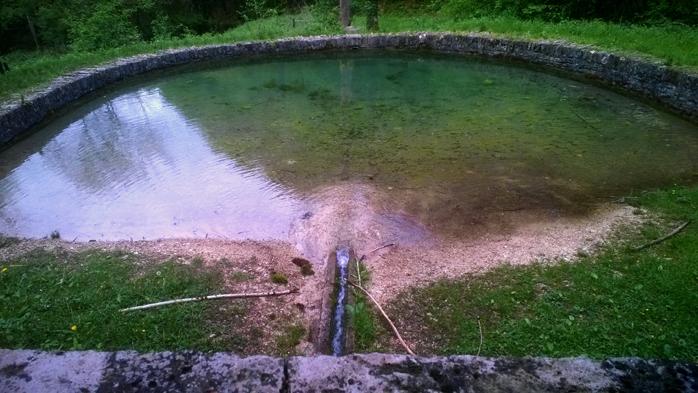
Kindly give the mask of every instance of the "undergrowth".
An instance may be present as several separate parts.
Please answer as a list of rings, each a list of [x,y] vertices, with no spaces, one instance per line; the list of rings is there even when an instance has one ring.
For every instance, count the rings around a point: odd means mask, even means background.
[[[125,313],[118,312],[121,308],[176,298],[208,294],[222,286],[216,272],[173,262],[154,265],[142,265],[136,255],[117,252],[85,252],[77,254],[36,251],[0,265],[0,348],[34,348],[48,350],[65,350],[98,349],[104,350],[133,349],[143,351],[187,349],[212,350],[233,350],[224,342],[211,341],[210,337],[221,332],[226,327],[211,323],[213,303],[198,302]],[[245,311],[239,306],[232,311],[241,314]]]

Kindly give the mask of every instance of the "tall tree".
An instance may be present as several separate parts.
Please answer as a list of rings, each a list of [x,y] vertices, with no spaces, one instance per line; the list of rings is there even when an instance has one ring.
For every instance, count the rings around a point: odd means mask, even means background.
[[[340,0],[340,21],[343,27],[346,27],[351,25],[351,0]]]

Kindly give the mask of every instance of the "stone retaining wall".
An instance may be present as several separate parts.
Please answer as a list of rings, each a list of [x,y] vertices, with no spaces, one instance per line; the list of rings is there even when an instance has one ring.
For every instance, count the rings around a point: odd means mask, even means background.
[[[204,354],[195,352],[170,352],[143,354],[132,352],[46,352],[23,350],[0,350],[0,392],[32,393],[89,392],[325,392],[556,392],[698,392],[698,365],[685,363],[653,361],[629,358],[594,361],[584,358],[549,359],[545,358],[489,358],[470,356],[434,357],[426,358],[386,354],[353,355],[339,358],[329,356],[278,358],[262,356],[243,358],[227,353]]]
[[[138,74],[197,61],[274,54],[294,54],[327,50],[366,49],[415,49],[512,59],[559,69],[599,80],[661,103],[670,109],[694,120],[698,119],[698,75],[684,73],[658,64],[616,55],[566,43],[546,41],[534,42],[493,37],[488,35],[433,33],[404,33],[406,34],[326,36],[184,48],[125,58],[100,67],[87,68],[56,79],[46,88],[31,94],[20,101],[9,102],[0,106],[0,145],[6,144],[16,137],[20,136],[53,112],[89,93],[107,85]]]

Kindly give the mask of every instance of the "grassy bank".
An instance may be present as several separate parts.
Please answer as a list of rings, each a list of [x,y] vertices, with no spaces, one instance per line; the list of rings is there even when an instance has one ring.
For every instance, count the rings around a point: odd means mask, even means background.
[[[221,348],[207,340],[208,335],[219,333],[214,325],[205,322],[210,316],[210,305],[188,304],[145,312],[119,313],[120,308],[172,298],[201,295],[220,288],[220,282],[213,271],[202,271],[193,266],[170,263],[148,267],[142,266],[134,255],[102,252],[89,252],[78,254],[58,254],[42,251],[37,251],[3,265],[0,275],[0,348],[35,348],[61,350],[74,349],[116,349],[131,348],[143,351],[198,347],[204,349]]]
[[[480,32],[489,32],[508,37],[532,39],[561,39],[626,54],[651,58],[673,66],[690,70],[698,70],[698,29],[678,25],[656,26],[632,26],[598,22],[571,21],[558,23],[521,20],[509,17],[497,17],[456,19],[425,15],[408,16],[392,14],[381,15],[380,24],[381,32],[427,31]],[[137,43],[129,46],[90,52],[45,53],[37,52],[12,53],[1,58],[11,66],[11,72],[0,76],[0,99],[7,99],[14,95],[26,93],[30,89],[47,84],[55,77],[80,68],[100,64],[117,58],[171,48],[275,38],[327,34],[339,34],[341,30],[332,16],[307,11],[297,15],[283,15],[252,21],[221,34],[208,34],[161,41]],[[354,17],[354,25],[360,28],[366,24],[362,17]]]
[[[497,35],[534,40],[563,40],[624,54],[661,61],[665,64],[694,71],[698,69],[698,29],[679,25],[655,26],[623,25],[597,21],[564,21],[555,23],[533,20],[522,20],[512,17],[488,17],[465,19],[455,19],[422,15],[409,16],[397,15],[382,15],[380,29],[384,32],[422,31],[489,32]],[[364,18],[356,18],[354,23],[358,26],[365,26]]]
[[[48,84],[51,80],[63,74],[85,67],[97,65],[114,59],[173,48],[279,38],[283,37],[304,36],[328,34],[337,34],[341,31],[336,25],[326,22],[309,12],[300,14],[276,16],[264,19],[251,21],[236,28],[220,34],[189,35],[185,37],[151,42],[141,42],[127,46],[88,52],[73,51],[64,53],[50,52],[17,52],[2,56],[0,58],[9,64],[11,69],[9,73],[0,76],[0,99],[8,99],[13,95],[22,94],[30,89]]]
[[[664,218],[663,224],[648,225],[638,234],[608,246],[596,256],[582,256],[574,263],[543,264],[521,267],[504,266],[486,273],[459,280],[441,281],[426,287],[409,290],[388,306],[398,326],[408,339],[417,344],[417,352],[447,354],[476,354],[480,347],[480,320],[483,336],[481,355],[548,356],[555,357],[585,355],[597,358],[617,356],[633,356],[698,361],[698,328],[695,313],[698,308],[698,228],[698,188],[676,188],[670,190],[645,193],[630,200],[637,206],[659,214]],[[641,251],[634,251],[632,247],[657,238],[685,219],[693,221],[684,231],[664,242]],[[388,342],[385,332],[381,342]]]
[[[53,350],[110,350],[129,349],[143,351],[191,349],[206,351],[230,351],[243,354],[265,352],[278,355],[294,354],[296,345],[305,337],[305,330],[294,317],[274,322],[277,334],[270,337],[261,332],[253,310],[254,300],[216,301],[188,303],[125,313],[119,312],[121,308],[172,299],[228,292],[222,278],[226,273],[236,283],[253,279],[249,274],[241,271],[224,271],[204,265],[200,257],[186,263],[179,261],[153,261],[133,253],[100,251],[68,252],[59,248],[52,251],[37,249],[17,258],[0,263],[0,348],[23,348]],[[11,239],[0,243],[0,247],[12,247]],[[272,304],[274,313],[282,311]]]

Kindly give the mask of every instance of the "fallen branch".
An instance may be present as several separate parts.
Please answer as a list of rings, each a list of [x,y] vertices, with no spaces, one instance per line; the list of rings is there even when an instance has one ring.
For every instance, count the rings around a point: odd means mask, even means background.
[[[360,262],[364,260],[369,255],[375,252],[385,248],[394,246],[397,244],[393,243],[389,243],[382,246],[376,248],[368,252],[361,257],[358,261]]]
[[[391,320],[377,301],[371,294],[362,287],[350,281],[348,283],[352,286],[358,289],[362,292],[373,302],[389,325],[397,338],[405,350],[411,355],[416,355],[409,347],[405,341],[404,341],[399,332]]]
[[[480,354],[483,342],[483,336],[481,323],[480,318],[478,315],[477,320],[479,329],[480,339],[478,350],[476,356],[479,356]]]
[[[361,275],[360,266],[360,262],[357,258],[357,260],[355,260],[356,264],[356,271],[357,275],[358,285],[360,288],[362,285]]]
[[[260,297],[282,296],[299,292],[297,288],[279,292],[273,291],[269,292],[247,293],[221,294],[197,297],[177,299],[142,305],[122,309],[118,311],[124,312],[140,310],[174,304],[190,302],[195,302],[208,300],[225,299],[253,298]]]
[[[649,247],[660,243],[674,236],[683,230],[690,222],[691,221],[686,221],[671,232],[664,236],[638,247],[634,247],[634,251],[639,251]]]

